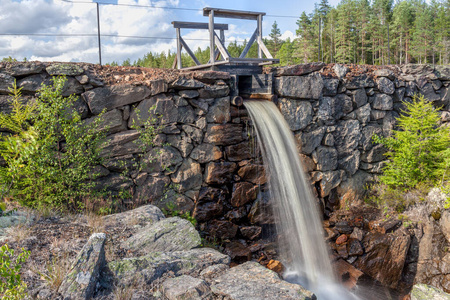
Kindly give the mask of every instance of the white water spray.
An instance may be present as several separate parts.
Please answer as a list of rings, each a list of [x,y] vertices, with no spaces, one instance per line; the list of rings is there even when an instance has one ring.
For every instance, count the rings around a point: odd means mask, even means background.
[[[274,214],[277,220],[277,232],[285,236],[285,242],[279,245],[280,253],[286,268],[284,276],[285,280],[302,285],[314,292],[320,300],[336,300],[359,299],[337,284],[331,265],[328,252],[324,241],[323,230],[319,213],[313,196],[309,182],[305,177],[292,133],[288,125],[273,102],[257,100],[244,103],[255,126],[266,170],[268,174],[269,191],[275,205],[273,205]]]

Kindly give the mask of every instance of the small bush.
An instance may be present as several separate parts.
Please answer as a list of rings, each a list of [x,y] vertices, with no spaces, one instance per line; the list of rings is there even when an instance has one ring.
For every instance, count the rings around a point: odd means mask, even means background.
[[[412,103],[404,102],[406,109],[397,120],[398,129],[392,131],[392,135],[386,138],[375,135],[373,138],[375,142],[383,144],[389,150],[386,154],[388,161],[383,170],[383,174],[379,177],[380,183],[374,186],[373,191],[377,195],[371,200],[381,207],[390,207],[398,212],[402,212],[411,205],[423,202],[431,188],[437,185],[444,185],[449,174],[448,170],[450,165],[450,133],[447,127],[439,126],[440,116],[438,110],[433,107],[432,103],[428,101],[422,96],[414,95]]]
[[[0,248],[0,295],[2,299],[23,299],[26,295],[26,285],[21,279],[20,273],[22,268],[22,264],[27,260],[29,256],[29,252],[22,249],[22,252],[16,256],[14,250],[9,248],[7,243]]]
[[[12,134],[0,140],[0,153],[8,164],[0,169],[1,188],[3,196],[9,195],[23,205],[39,208],[43,206],[77,208],[83,197],[90,196],[96,174],[93,174],[93,167],[101,161],[99,154],[99,146],[105,134],[98,129],[101,118],[90,124],[81,121],[81,117],[74,108],[75,96],[63,97],[62,91],[66,81],[65,77],[54,77],[51,86],[43,85],[39,92],[39,96],[34,103],[24,104],[21,98],[21,91],[15,85],[11,91],[13,111],[11,115],[0,114],[0,126],[9,130]]]
[[[440,115],[433,105],[422,96],[415,95],[411,103],[404,102],[406,109],[403,113],[397,120],[399,129],[392,132],[392,136],[386,138],[375,135],[373,141],[383,144],[389,151],[385,154],[389,160],[383,170],[383,174],[380,177],[380,181],[390,187],[401,188],[407,190],[415,187],[420,183],[428,182],[435,184],[445,176],[450,162],[446,155],[449,151],[450,141],[450,134],[448,128],[444,127],[439,127]]]

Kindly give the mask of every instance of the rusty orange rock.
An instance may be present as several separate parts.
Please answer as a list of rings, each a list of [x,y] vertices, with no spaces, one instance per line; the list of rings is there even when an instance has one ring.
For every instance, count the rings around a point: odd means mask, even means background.
[[[336,244],[339,245],[344,244],[348,239],[347,235],[343,234],[339,236],[336,240]]]
[[[268,264],[267,263],[267,268],[277,273],[279,273],[283,272],[284,268],[283,264],[279,261],[275,260],[270,260]]]

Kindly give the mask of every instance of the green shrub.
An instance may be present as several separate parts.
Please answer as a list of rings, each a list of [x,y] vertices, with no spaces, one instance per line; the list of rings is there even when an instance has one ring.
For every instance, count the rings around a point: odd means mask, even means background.
[[[7,243],[0,248],[0,293],[1,299],[23,299],[26,295],[26,285],[21,279],[20,273],[22,268],[22,264],[27,260],[29,256],[29,252],[22,249],[22,251],[19,255],[15,256],[14,250],[9,248]]]
[[[34,103],[24,105],[20,90],[15,86],[11,89],[13,111],[11,115],[0,114],[0,126],[9,130],[12,134],[6,137],[0,141],[0,153],[8,164],[0,169],[1,188],[3,196],[9,195],[23,205],[34,207],[50,206],[55,207],[68,207],[77,208],[84,197],[90,197],[96,174],[92,172],[94,166],[100,162],[99,149],[101,141],[105,134],[98,130],[101,117],[90,124],[81,121],[81,117],[74,107],[76,96],[62,97],[62,91],[66,81],[65,77],[54,77],[51,86],[43,85],[39,92],[39,96]]]
[[[448,128],[444,127],[439,127],[440,115],[437,109],[422,96],[415,95],[411,103],[404,102],[406,109],[397,120],[398,129],[393,131],[391,136],[386,138],[374,135],[374,141],[378,143],[382,143],[389,151],[385,154],[389,160],[383,170],[383,174],[380,177],[380,181],[391,188],[399,188],[405,190],[411,189],[415,187],[420,183],[428,182],[434,185],[445,176],[450,162],[448,158],[450,142],[450,136]]]

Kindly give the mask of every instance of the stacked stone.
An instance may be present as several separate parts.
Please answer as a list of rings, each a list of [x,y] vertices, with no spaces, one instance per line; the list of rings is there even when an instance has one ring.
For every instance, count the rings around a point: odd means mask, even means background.
[[[256,158],[255,137],[249,133],[250,124],[245,108],[232,105],[230,99],[233,85],[229,73],[205,72],[180,73],[174,81],[161,78],[151,81],[123,84],[107,85],[90,73],[88,64],[71,64],[27,62],[25,63],[0,63],[0,112],[11,112],[8,93],[15,79],[24,94],[24,100],[31,101],[42,83],[49,83],[52,75],[66,75],[68,81],[62,93],[66,96],[73,94],[79,96],[74,106],[86,122],[93,122],[104,109],[100,130],[107,130],[106,142],[101,151],[106,160],[95,172],[102,175],[97,184],[98,189],[106,188],[114,193],[129,191],[132,196],[126,200],[136,205],[149,202],[162,208],[171,203],[180,211],[193,213],[203,234],[219,242],[225,241],[225,251],[236,261],[246,260],[261,249],[258,239],[261,235],[261,224],[272,224],[267,194],[263,192],[266,180],[264,168]],[[311,179],[312,186],[324,210],[328,215],[335,207],[355,204],[362,198],[366,184],[380,173],[385,161],[383,146],[372,144],[372,134],[388,136],[395,125],[395,119],[403,108],[402,101],[411,101],[413,93],[421,93],[438,107],[442,107],[441,122],[446,126],[450,120],[450,67],[419,65],[391,66],[354,76],[348,66],[334,65],[334,71],[329,75],[321,71],[326,65],[321,62],[273,69],[275,90],[279,100],[278,105],[298,141],[299,154]],[[159,116],[163,129],[155,140],[156,146],[147,150],[141,158],[142,147],[135,142],[139,136],[132,124],[142,125],[147,119]],[[133,160],[148,161],[140,172],[134,166]],[[157,160],[148,163],[149,156],[156,156]]]
[[[264,212],[258,202],[253,206],[260,185],[265,183],[265,175],[263,167],[252,159],[257,145],[249,143],[254,137],[248,135],[248,119],[245,108],[231,105],[230,96],[231,77],[227,72],[198,72],[181,74],[174,82],[163,79],[130,84],[106,85],[90,73],[88,64],[70,64],[29,62],[0,65],[0,103],[2,112],[10,113],[8,90],[17,79],[17,86],[21,88],[26,100],[32,99],[42,83],[50,84],[51,76],[64,75],[68,78],[62,95],[76,94],[75,109],[80,113],[84,122],[92,123],[103,113],[99,129],[106,131],[107,136],[100,153],[105,159],[103,164],[96,167],[95,172],[101,176],[97,181],[96,188],[100,190],[106,189],[114,194],[124,191],[132,195],[131,199],[123,199],[135,205],[151,203],[161,208],[173,207],[180,212],[191,212],[197,220],[202,231],[219,242],[236,238],[255,240],[261,235],[261,227],[251,225],[262,220]],[[142,145],[137,143],[140,133],[133,127],[153,118],[157,119],[162,128],[155,141],[156,146],[143,152]],[[234,244],[232,248],[241,251],[247,244],[243,242]],[[140,161],[144,166],[140,171],[136,167],[134,161]],[[250,259],[251,251],[245,250],[241,256]]]
[[[334,74],[327,76],[317,71],[326,65],[319,62],[291,67],[284,67],[273,70],[275,76],[275,90],[279,98],[279,107],[295,136],[298,142],[299,151],[307,171],[311,176],[311,182],[314,186],[326,214],[331,213],[336,206],[344,207],[362,199],[365,185],[381,172],[385,162],[385,147],[371,143],[373,134],[389,136],[395,125],[396,119],[404,108],[403,101],[410,102],[415,93],[422,94],[437,107],[442,107],[441,118],[442,123],[449,122],[450,84],[450,67],[419,65],[391,66],[370,73],[354,76],[347,75],[349,68],[343,65],[334,65]]]

